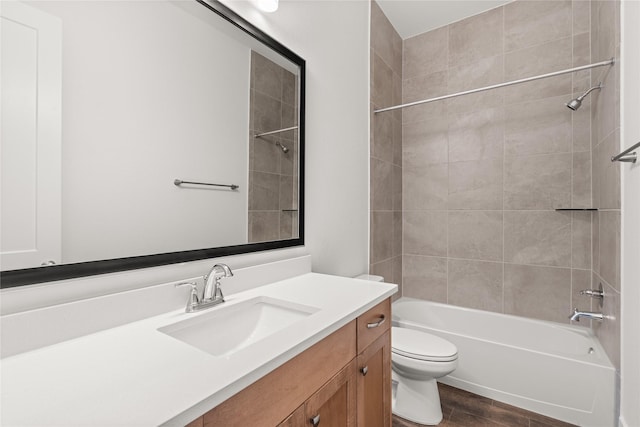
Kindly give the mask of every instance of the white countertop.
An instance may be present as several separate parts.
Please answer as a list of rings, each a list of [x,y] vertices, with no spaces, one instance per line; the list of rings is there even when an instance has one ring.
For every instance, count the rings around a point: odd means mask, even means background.
[[[74,426],[119,426],[185,425],[327,336],[397,291],[397,285],[310,273],[232,295],[222,305],[189,315],[182,309],[10,357],[0,360],[1,389],[0,404],[1,425]],[[216,357],[158,331],[161,327],[227,307],[257,296],[266,296],[318,308],[317,312],[227,357]]]

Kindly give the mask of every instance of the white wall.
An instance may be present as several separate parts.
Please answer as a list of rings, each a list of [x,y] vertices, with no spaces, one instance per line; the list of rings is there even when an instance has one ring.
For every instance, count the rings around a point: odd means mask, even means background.
[[[623,298],[621,302],[622,319],[621,344],[621,425],[628,427],[640,426],[640,220],[640,163],[633,164],[625,163],[622,167],[622,228],[621,277]],[[622,81],[621,85],[622,131],[622,150],[640,141],[640,123],[637,119],[640,115],[640,53],[638,49],[640,42],[640,1],[622,1],[622,34]]]
[[[58,1],[31,3],[61,18],[63,33],[63,150],[62,261],[67,263],[247,243],[248,154],[250,49],[230,38],[187,10],[169,2],[100,2]],[[178,188],[172,184],[174,179],[240,185],[239,191],[204,188]],[[194,2],[193,6],[203,15],[209,12]]]
[[[317,272],[348,276],[366,272],[368,267],[368,215],[369,193],[368,188],[369,76],[369,1],[312,1],[308,0],[280,1],[280,8],[272,14],[260,13],[250,1],[223,0],[229,7],[288,47],[306,60],[307,69],[306,100],[306,230],[305,243],[312,256],[312,269]]]

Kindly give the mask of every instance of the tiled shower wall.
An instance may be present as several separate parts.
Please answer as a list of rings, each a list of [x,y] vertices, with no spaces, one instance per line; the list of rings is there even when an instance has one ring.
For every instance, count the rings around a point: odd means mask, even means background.
[[[590,113],[587,105],[575,113],[564,105],[576,93],[588,89],[590,82],[588,71],[546,79],[404,110],[403,119],[404,246],[404,295],[480,309],[566,323],[573,305],[580,301],[576,291],[591,287],[591,212],[556,212],[556,208],[591,208],[591,168]],[[588,1],[517,1],[404,41],[403,103],[569,68],[590,63],[590,10]]]
[[[556,208],[591,208],[591,113],[587,102],[578,112],[572,112],[563,104],[590,85],[590,72],[587,71],[409,108],[402,110],[402,185],[395,184],[393,194],[402,188],[402,224],[390,228],[376,219],[376,206],[372,200],[372,264],[380,263],[384,233],[402,228],[403,295],[469,307],[567,323],[573,306],[585,301],[576,292],[591,286],[591,212],[555,212]],[[590,4],[584,1],[518,1],[405,40],[402,53],[402,102],[409,102],[591,63]],[[377,34],[389,31],[379,21],[377,5],[372,4],[373,95],[396,92],[397,82],[379,62]],[[373,116],[373,158],[383,120],[393,124],[397,116],[384,119],[384,113]],[[376,169],[372,167],[372,199],[376,197]],[[373,102],[385,106],[395,104],[372,96]],[[391,242],[392,249],[399,244],[392,237]]]
[[[251,54],[250,133],[248,237],[249,243],[273,240],[296,238],[298,227],[298,190],[297,186],[298,166],[298,134],[297,130],[256,138],[255,134],[292,127],[297,124],[297,80],[294,74],[252,50]],[[276,143],[284,144],[289,150],[286,154]]]
[[[619,66],[592,71],[592,85],[602,81],[604,88],[596,92],[592,98],[592,130],[593,192],[594,206],[600,210],[594,214],[593,229],[593,284],[595,288],[602,283],[605,294],[603,309],[593,302],[594,311],[603,311],[606,317],[605,321],[601,323],[594,322],[594,329],[610,358],[619,372],[620,366],[620,303],[621,297],[620,274],[621,204],[620,175],[620,163],[611,163],[610,158],[621,151],[620,130],[620,77]],[[594,62],[620,57],[620,1],[591,1],[591,32],[592,58]]]
[[[398,284],[402,283],[402,115],[399,111],[375,115],[372,110],[401,103],[402,69],[402,40],[376,3],[371,2],[371,77],[371,102],[370,179],[371,188],[370,203],[370,272],[384,277],[386,281]]]

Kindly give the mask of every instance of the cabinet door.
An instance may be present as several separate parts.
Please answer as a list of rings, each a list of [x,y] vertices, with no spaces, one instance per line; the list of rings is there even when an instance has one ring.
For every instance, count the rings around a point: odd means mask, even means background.
[[[305,404],[306,426],[333,427],[356,427],[356,359],[355,358],[319,390],[307,400]]]
[[[377,339],[358,356],[357,391],[358,427],[391,427],[391,353],[390,330]]]
[[[306,406],[302,405],[288,417],[284,421],[280,423],[277,427],[304,427],[310,424],[306,419],[305,412],[305,407]]]

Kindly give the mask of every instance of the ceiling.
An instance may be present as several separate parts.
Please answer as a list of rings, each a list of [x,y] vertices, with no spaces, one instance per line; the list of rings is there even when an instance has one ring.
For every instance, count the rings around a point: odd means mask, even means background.
[[[405,39],[477,14],[502,5],[511,0],[375,0],[379,5],[402,39]]]

